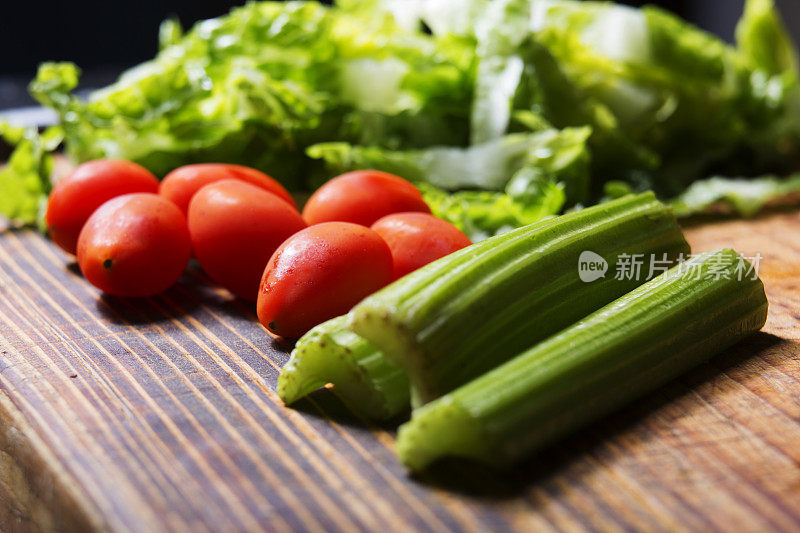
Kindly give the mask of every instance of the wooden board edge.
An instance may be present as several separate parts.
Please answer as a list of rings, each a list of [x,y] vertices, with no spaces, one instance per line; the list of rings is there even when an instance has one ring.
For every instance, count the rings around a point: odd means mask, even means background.
[[[106,531],[111,530],[95,505],[80,492],[79,484],[65,469],[30,425],[5,391],[0,391],[0,508],[0,531],[56,531],[73,532]]]

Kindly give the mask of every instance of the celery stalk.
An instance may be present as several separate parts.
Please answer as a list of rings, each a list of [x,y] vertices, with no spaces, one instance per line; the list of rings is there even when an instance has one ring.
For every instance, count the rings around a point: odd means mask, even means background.
[[[409,409],[409,383],[404,371],[386,360],[381,352],[368,342],[345,328],[345,317],[338,317],[315,327],[299,340],[289,360],[283,368],[278,380],[277,394],[288,405],[331,382],[335,391],[346,405],[357,415],[367,419],[376,421],[389,419]]]
[[[670,209],[656,200],[651,192],[621,199],[544,221],[480,242],[428,265],[369,297],[356,306],[349,315],[348,327],[375,345],[393,362],[405,369],[411,382],[414,406],[433,400],[504,362],[529,347],[568,326],[643,283],[649,272],[651,257],[666,258],[668,267],[690,250]],[[588,283],[581,281],[578,268],[579,258],[584,251],[592,251],[607,260],[609,267],[605,277]],[[637,279],[615,279],[618,262],[622,261],[623,254],[643,254],[642,276]]]
[[[419,470],[442,456],[457,456],[505,466],[547,445],[585,424],[607,414],[697,365],[762,327],[766,321],[768,305],[762,283],[757,277],[740,280],[736,269],[750,264],[732,250],[722,250],[698,256],[651,281],[488,373],[414,412],[411,421],[400,428],[396,450],[401,461],[412,470]]]

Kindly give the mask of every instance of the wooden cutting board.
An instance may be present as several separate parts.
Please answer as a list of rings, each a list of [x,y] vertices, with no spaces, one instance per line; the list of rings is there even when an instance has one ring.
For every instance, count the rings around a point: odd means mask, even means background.
[[[766,330],[615,415],[596,424],[510,472],[493,472],[469,465],[449,464],[419,478],[411,478],[393,459],[394,427],[372,427],[350,417],[331,390],[322,391],[292,410],[282,406],[274,391],[278,370],[287,359],[286,348],[265,334],[249,305],[231,300],[194,271],[166,294],[140,301],[103,297],[82,279],[74,263],[46,240],[29,230],[0,235],[0,524],[5,531],[41,529],[140,531],[438,531],[683,531],[800,531],[800,524],[800,215],[782,212],[751,221],[726,221],[687,228],[695,252],[730,246],[748,255],[762,254],[760,269],[772,305]]]

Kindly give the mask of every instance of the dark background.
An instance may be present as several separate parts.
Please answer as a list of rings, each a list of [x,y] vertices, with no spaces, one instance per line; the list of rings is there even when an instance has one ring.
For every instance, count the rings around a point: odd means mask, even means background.
[[[82,86],[97,87],[109,83],[124,69],[154,56],[156,52],[158,25],[165,18],[176,15],[186,28],[195,21],[220,15],[245,1],[227,0],[51,0],[42,2],[34,0],[0,0],[3,5],[0,9],[0,109],[33,104],[25,90],[26,83],[34,76],[37,63],[49,60],[68,60],[76,62],[84,71]],[[732,38],[735,23],[741,13],[743,0],[663,0],[646,2],[628,1],[631,5],[655,3],[673,11],[728,39]],[[789,27],[800,37],[800,0],[778,0]]]

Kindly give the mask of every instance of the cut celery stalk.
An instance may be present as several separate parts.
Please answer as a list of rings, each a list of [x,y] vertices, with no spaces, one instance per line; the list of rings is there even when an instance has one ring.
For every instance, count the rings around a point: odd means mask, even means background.
[[[288,405],[331,382],[334,386],[335,391],[346,405],[357,415],[367,419],[377,421],[389,419],[407,410],[410,403],[409,383],[404,371],[384,358],[383,354],[367,341],[347,329],[345,317],[338,317],[315,327],[299,340],[289,360],[283,368],[278,380],[277,394]]]
[[[410,469],[418,471],[442,456],[464,457],[498,465],[506,465],[545,446],[585,424],[656,388],[761,328],[766,321],[768,305],[761,280],[746,277],[740,281],[736,267],[751,266],[733,250],[722,250],[698,256],[660,276],[499,367],[443,397],[413,412],[412,420],[400,428],[397,444],[398,457]]]
[[[656,200],[651,192],[621,199],[544,221],[480,242],[432,263],[396,282],[362,301],[349,314],[348,327],[375,345],[394,363],[406,369],[411,383],[413,404],[418,405],[430,401],[495,367],[529,347],[568,326],[643,283],[650,270],[650,258],[667,259],[666,267],[690,250],[670,209]],[[579,276],[579,258],[584,251],[595,252],[609,264],[605,277],[586,283]],[[624,261],[625,254],[644,256],[639,279],[615,279],[618,266]]]

